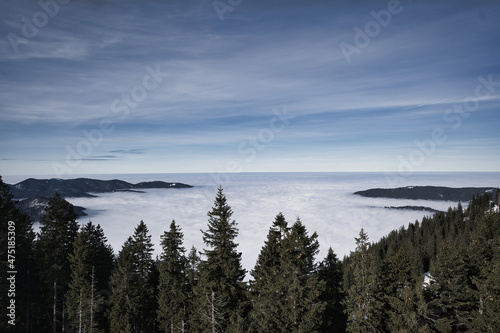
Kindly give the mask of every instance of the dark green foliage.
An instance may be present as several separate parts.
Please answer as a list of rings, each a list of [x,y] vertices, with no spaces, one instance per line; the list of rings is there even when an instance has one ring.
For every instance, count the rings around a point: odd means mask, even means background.
[[[237,223],[231,219],[232,211],[223,192],[222,188],[219,188],[212,210],[208,214],[208,230],[202,232],[203,241],[210,248],[204,250],[205,259],[199,264],[199,282],[196,288],[199,307],[199,319],[200,329],[211,329],[214,323],[212,319],[213,310],[212,293],[215,293],[215,298],[220,319],[216,323],[219,331],[236,331],[240,325],[246,303],[245,297],[246,293],[243,281],[246,272],[241,265],[241,253],[236,251],[238,244],[234,242],[238,234]]]
[[[262,249],[255,267],[252,273],[255,279],[252,285],[252,297],[251,325],[252,331],[261,332],[318,332],[321,324],[325,304],[320,298],[325,288],[325,282],[319,279],[315,271],[314,258],[318,251],[317,233],[309,236],[305,227],[299,219],[289,229],[281,212],[276,218],[269,232],[267,241]]]
[[[471,318],[472,312],[476,304],[469,272],[470,270],[470,264],[468,258],[453,245],[447,245],[441,249],[438,255],[436,264],[431,274],[435,281],[431,286],[432,297],[429,303],[429,309],[434,322],[434,327],[439,331],[457,332],[466,331]]]
[[[352,261],[352,276],[347,277],[351,280],[346,293],[346,297],[344,302],[345,312],[348,318],[347,327],[347,332],[379,332],[382,328],[382,295],[380,291],[380,282],[378,279],[376,270],[377,268],[374,264],[374,253],[369,251],[370,246],[368,236],[362,228],[359,235],[356,239],[356,248],[355,252],[351,253]]]
[[[191,308],[190,303],[191,301],[189,281],[187,276],[188,262],[185,256],[186,251],[183,246],[183,235],[180,228],[172,221],[169,232],[165,231],[161,238],[162,253],[159,264],[159,274],[158,301],[159,307],[157,312],[160,330],[164,332],[182,332],[186,330]]]
[[[318,277],[320,280],[325,282],[325,289],[319,298],[325,305],[321,327],[320,331],[325,333],[344,332],[346,328],[347,316],[344,314],[342,302],[345,297],[343,290],[343,275],[342,264],[332,249],[333,248],[329,248],[327,255],[323,261],[319,264],[318,271]]]
[[[316,232],[309,236],[305,227],[298,217],[297,220],[292,226],[283,241],[281,264],[281,288],[284,292],[284,306],[282,311],[284,328],[286,332],[318,332],[321,324],[321,319],[324,309],[325,304],[320,301],[320,296],[324,290],[325,282],[319,280],[315,272],[315,264],[314,260],[319,250],[319,245]]]
[[[46,310],[47,316],[44,321],[52,324],[58,331],[61,327],[66,325],[63,314],[65,295],[69,284],[71,280],[71,274],[69,254],[73,252],[73,245],[78,232],[78,225],[76,221],[76,215],[71,204],[57,193],[50,200],[45,213],[40,222],[40,231],[36,245],[36,258],[40,273],[40,281],[42,301]]]
[[[108,244],[102,228],[99,225],[95,226],[90,222],[82,227],[75,241],[73,253],[69,255],[71,271],[71,280],[66,297],[65,309],[69,320],[73,321],[73,326],[84,331],[89,331],[91,326],[95,332],[98,330],[109,331],[109,324],[105,312],[107,308],[108,297],[108,283],[113,265],[113,250]]]
[[[0,290],[1,294],[0,301],[0,331],[5,332],[13,327],[6,322],[12,318],[7,317],[7,307],[10,301],[14,297],[9,297],[10,284],[7,279],[10,275],[7,271],[16,271],[16,287],[15,298],[17,311],[15,323],[18,330],[21,331],[37,327],[36,323],[31,319],[39,309],[35,305],[39,301],[36,296],[38,292],[37,285],[37,273],[33,250],[35,235],[32,228],[32,223],[26,215],[21,213],[16,207],[12,195],[9,191],[8,186],[4,184],[0,175]]]
[[[201,261],[196,248],[193,245],[187,257],[186,271],[186,275],[188,280],[188,285],[190,288],[191,293],[196,287],[199,279],[198,268]]]
[[[423,281],[419,281],[419,285],[417,285],[415,278],[411,273],[411,265],[410,258],[404,249],[402,249],[387,259],[383,267],[384,299],[385,307],[384,311],[390,319],[385,322],[386,329],[390,331],[405,332],[416,332],[420,326],[419,322],[424,318],[420,318],[418,313],[418,294]]]
[[[477,289],[477,308],[471,326],[472,330],[484,332],[495,332],[500,331],[500,320],[498,315],[500,312],[500,214],[495,214],[490,212],[480,219],[479,218],[477,231],[473,232],[473,239],[469,251],[472,265],[477,268],[475,276],[473,278],[473,282]]]
[[[73,210],[73,206],[57,193],[50,199],[50,201],[45,213],[40,222],[40,232],[37,243],[37,260],[45,273],[43,277],[50,283],[57,280],[60,287],[67,286],[70,280],[71,276],[68,254],[73,252],[73,244],[76,238],[78,231],[78,225],[76,221],[76,215]]]
[[[500,214],[492,209],[491,194],[486,192],[483,196],[474,196],[465,212],[460,203],[457,208],[423,218],[421,223],[410,224],[408,228],[392,232],[377,243],[371,246],[370,250],[384,262],[383,266],[384,303],[383,314],[386,330],[411,331],[437,331],[441,332],[454,331],[496,331],[498,326],[497,316],[498,310],[498,290],[495,286],[497,267],[495,263],[496,243],[500,233]],[[352,271],[356,259],[352,255],[344,260],[346,276],[346,285],[353,281]],[[422,273],[430,270],[434,282],[427,288],[422,288]]]
[[[112,287],[110,320],[111,326],[111,332],[157,332],[156,317],[157,304],[155,296],[157,289],[157,283],[158,275],[156,266],[152,258],[153,245],[146,225],[142,220],[135,230],[134,235],[125,242],[118,256],[115,270],[111,277],[111,289]]]
[[[497,188],[496,192],[496,196],[495,200],[496,206],[500,208],[500,188]]]
[[[289,231],[288,224],[285,219],[284,215],[280,212],[276,217],[274,222],[268,233],[267,238],[259,254],[255,267],[250,273],[254,279],[252,287],[253,289],[260,290],[262,285],[268,285],[271,277],[275,275],[275,271],[279,268],[281,260],[282,246],[282,240]]]
[[[279,290],[279,285],[282,275],[281,263],[282,261],[283,246],[282,242],[289,230],[288,225],[282,213],[278,213],[269,231],[264,245],[261,250],[254,268],[251,273],[254,279],[251,284],[251,296],[252,310],[250,313],[253,330],[259,332],[278,332],[282,330],[282,320],[279,306],[283,301],[285,293]]]

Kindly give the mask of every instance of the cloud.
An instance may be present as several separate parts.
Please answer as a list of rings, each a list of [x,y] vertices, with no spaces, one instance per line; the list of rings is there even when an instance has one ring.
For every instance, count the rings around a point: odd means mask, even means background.
[[[7,38],[0,39],[0,57],[2,72],[0,87],[1,154],[8,156],[43,154],[50,160],[64,160],[67,145],[74,146],[83,138],[81,131],[97,129],[103,119],[111,120],[117,129],[104,137],[103,145],[94,151],[95,155],[140,156],[157,169],[164,168],[164,153],[173,161],[181,161],[178,171],[195,162],[193,155],[203,160],[233,154],[239,143],[266,127],[273,108],[287,106],[297,120],[271,144],[280,147],[281,159],[309,154],[319,156],[325,151],[344,151],[347,146],[358,152],[357,159],[372,156],[371,165],[382,165],[387,156],[370,155],[373,151],[394,151],[401,155],[400,146],[411,145],[413,141],[442,123],[443,110],[473,94],[478,76],[492,74],[494,82],[498,81],[498,61],[500,49],[493,41],[498,34],[498,4],[457,2],[432,3],[402,2],[404,9],[347,64],[339,45],[341,41],[354,43],[355,26],[362,27],[373,18],[370,12],[386,9],[387,1],[319,1],[312,5],[299,1],[242,3],[221,22],[209,1],[146,2],[139,4],[128,0],[117,2],[70,1],[16,53]],[[2,2],[0,31],[5,38],[10,31],[22,35],[23,17],[30,19],[42,8],[35,2]],[[481,109],[466,121],[475,129],[467,132],[467,139],[483,136],[482,128],[498,123],[498,114],[491,111],[500,98],[498,91],[481,100]],[[148,67],[170,73],[157,87],[141,94]],[[85,165],[91,167],[93,160],[103,167],[104,158],[88,158]],[[116,110],[116,100],[127,106],[126,114]],[[41,141],[45,143],[37,154],[29,147]],[[348,170],[359,167],[353,162],[343,164]],[[139,146],[148,154],[130,151]],[[110,158],[106,170],[116,169]],[[13,162],[7,172],[18,172]],[[309,170],[317,165],[302,161]],[[139,101],[129,100],[135,91]],[[268,159],[279,170],[279,162]],[[180,160],[186,155],[193,156],[189,160]],[[40,172],[39,165],[31,172]]]
[[[130,149],[124,150],[126,149],[120,149],[118,150],[114,150],[110,151],[110,153],[121,154],[136,155],[145,154],[145,149]]]
[[[119,159],[119,157],[115,155],[93,155],[95,156],[84,157],[86,158],[81,158],[82,161],[106,161]]]
[[[184,232],[184,246],[189,249],[193,244],[200,250],[207,247],[202,243],[201,230],[207,230],[207,212],[211,210],[217,187],[221,185],[234,212],[233,217],[238,224],[239,234],[236,240],[242,253],[243,266],[248,270],[252,269],[272,223],[277,213],[283,212],[290,225],[299,216],[310,232],[318,232],[321,251],[316,260],[322,260],[330,245],[340,258],[354,249],[354,239],[363,227],[372,241],[376,241],[391,231],[430,214],[422,212],[390,210],[383,207],[409,205],[426,206],[443,210],[457,203],[416,200],[375,199],[351,195],[354,191],[378,187],[388,187],[384,174],[364,173],[294,173],[287,174],[271,173],[236,174],[187,174],[135,175],[122,179],[134,182],[156,180],[188,183],[196,187],[189,189],[146,190],[146,193],[117,193],[99,194],[99,198],[68,198],[73,204],[86,207],[89,215],[80,219],[81,224],[89,220],[101,224],[116,253],[141,220],[145,221],[152,235],[156,255],[160,254],[160,237],[174,218]],[[498,173],[482,174],[437,174],[415,174],[404,179],[400,186],[412,185],[465,186],[500,186]]]

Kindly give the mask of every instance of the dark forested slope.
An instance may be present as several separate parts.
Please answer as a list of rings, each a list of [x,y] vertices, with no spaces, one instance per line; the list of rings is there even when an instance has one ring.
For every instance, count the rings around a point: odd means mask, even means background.
[[[496,190],[497,189],[489,187],[474,187],[456,188],[433,186],[406,186],[408,187],[392,188],[386,189],[378,188],[355,192],[354,194],[360,195],[365,197],[388,198],[402,199],[423,200],[434,200],[460,202],[468,202],[473,195],[481,194],[490,191],[495,198]]]
[[[14,185],[9,185],[10,191],[14,196],[14,198],[24,198],[41,196],[42,197],[51,197],[56,192],[60,194],[64,197],[93,197],[92,193],[101,193],[119,191],[133,191],[137,189],[164,188],[188,188],[193,186],[181,183],[170,183],[159,181],[147,182],[143,182],[136,184],[129,183],[121,180],[101,180],[85,178],[69,179],[36,179],[30,178]]]

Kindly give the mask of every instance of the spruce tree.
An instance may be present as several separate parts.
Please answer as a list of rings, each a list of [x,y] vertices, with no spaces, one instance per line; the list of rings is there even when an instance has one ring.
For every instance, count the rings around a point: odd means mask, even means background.
[[[212,210],[208,212],[208,230],[202,232],[203,241],[209,248],[205,249],[203,253],[206,259],[199,264],[199,282],[196,289],[200,313],[199,322],[201,331],[211,329],[216,326],[218,331],[237,331],[242,319],[245,303],[245,287],[243,281],[246,272],[241,265],[241,253],[236,251],[238,244],[234,242],[238,234],[237,224],[231,217],[233,212],[229,205],[221,187],[219,187]],[[215,306],[220,318],[215,325],[213,318]]]
[[[477,268],[477,274],[472,278],[474,284],[477,288],[477,300],[478,304],[477,309],[473,315],[472,323],[469,326],[472,331],[491,332],[500,331],[500,320],[498,316],[500,312],[500,213],[491,212],[477,220],[477,228],[473,234],[473,239],[467,250],[472,261],[471,265]]]
[[[419,325],[425,319],[418,316],[418,293],[420,286],[417,286],[416,281],[412,273],[410,258],[402,247],[397,253],[387,259],[383,268],[383,283],[385,286],[385,302],[387,306],[385,313],[385,328],[390,331],[405,332],[413,332],[418,331]],[[422,285],[422,280],[418,285]]]
[[[200,327],[199,316],[200,310],[198,307],[200,302],[196,302],[196,297],[195,292],[197,288],[199,280],[199,267],[201,260],[197,250],[193,245],[187,257],[186,270],[187,285],[188,289],[189,299],[189,306],[186,311],[186,315],[188,319],[187,327],[193,332],[197,327]]]
[[[306,228],[298,217],[296,221],[292,226],[283,241],[280,269],[281,274],[280,283],[280,289],[284,291],[284,302],[282,305],[281,313],[283,320],[283,327],[286,332],[319,332],[325,304],[319,299],[325,288],[325,282],[319,280],[317,274],[315,274],[316,267],[315,262],[315,257],[319,250],[318,236],[316,232],[309,236]]]
[[[342,264],[337,257],[331,247],[330,247],[324,260],[319,264],[318,271],[318,278],[325,283],[325,289],[321,295],[320,300],[325,303],[325,308],[320,331],[326,333],[345,332],[347,318],[344,313],[342,302],[345,296],[343,290],[343,275]]]
[[[472,322],[469,326],[472,331],[485,332],[500,332],[500,316],[499,318],[500,309],[500,238],[497,237],[494,242],[496,250],[492,260],[487,265],[483,265],[477,283],[479,297],[478,308],[474,315]]]
[[[137,317],[138,308],[140,305],[140,301],[137,292],[134,288],[137,284],[137,280],[134,265],[134,257],[132,247],[132,237],[129,237],[123,245],[121,250],[118,255],[116,262],[115,268],[110,279],[110,284],[112,293],[110,302],[111,306],[110,313],[110,332],[120,333],[118,332],[130,333],[135,331],[135,325]]]
[[[188,285],[191,291],[192,292],[195,288],[198,282],[199,278],[199,271],[198,271],[201,260],[197,250],[195,246],[192,246],[192,247],[187,257],[186,274],[188,281]]]
[[[142,220],[134,230],[134,235],[125,242],[118,256],[115,269],[111,277],[111,285],[112,289],[110,318],[111,322],[111,332],[157,332],[156,317],[157,303],[155,297],[157,286],[157,269],[152,257],[153,247],[147,226]]]
[[[267,241],[262,249],[255,267],[252,273],[256,280],[252,285],[252,302],[253,308],[251,312],[252,330],[258,332],[318,332],[325,304],[319,297],[324,290],[325,282],[319,280],[315,270],[314,258],[318,251],[319,246],[316,232],[309,236],[305,227],[299,219],[289,229],[281,212],[276,218],[269,232]]]
[[[350,281],[350,286],[347,292],[344,304],[346,313],[348,317],[347,326],[347,332],[377,332],[381,331],[382,322],[381,313],[382,305],[379,282],[375,271],[376,267],[373,266],[374,258],[373,254],[369,250],[370,245],[368,236],[362,228],[356,241],[356,248],[354,253],[351,252],[352,262],[352,281]]]
[[[500,188],[497,188],[496,190],[496,194],[495,203],[498,208],[500,208]]]
[[[447,244],[439,252],[435,266],[430,272],[435,281],[431,286],[433,296],[429,304],[429,309],[434,320],[434,328],[439,331],[448,331],[459,332],[466,331],[472,318],[472,313],[478,302],[475,301],[475,288],[472,284],[470,270],[470,263],[466,253],[459,251],[457,244]]]
[[[267,238],[260,252],[255,266],[251,273],[254,279],[251,283],[251,295],[252,309],[250,313],[252,330],[260,332],[279,332],[283,326],[281,322],[280,308],[279,306],[282,301],[282,293],[277,292],[278,284],[281,277],[282,246],[282,242],[289,230],[284,215],[280,212],[276,217],[268,233]]]
[[[159,307],[157,313],[161,331],[166,332],[184,332],[187,328],[189,304],[190,299],[187,272],[187,267],[188,263],[185,254],[186,251],[183,246],[183,235],[180,228],[172,221],[169,232],[165,231],[161,238],[162,253],[159,264],[159,274],[158,301]]]
[[[65,296],[64,296],[71,278],[71,271],[70,267],[69,254],[73,252],[73,245],[78,232],[78,225],[76,221],[77,216],[74,211],[73,206],[57,193],[51,197],[40,222],[40,231],[35,249],[36,257],[40,272],[43,302],[50,315],[50,321],[54,332],[65,325],[63,313]]]
[[[15,326],[17,330],[22,331],[36,328],[35,321],[31,319],[36,315],[35,303],[38,292],[37,270],[35,268],[34,254],[33,250],[35,235],[32,228],[32,223],[26,214],[21,213],[17,208],[9,189],[0,176],[0,280],[0,290],[2,297],[0,297],[0,331],[6,331],[14,327],[7,322],[12,319],[7,316],[9,303],[11,298],[7,297],[10,289],[10,283],[7,279],[11,275],[7,272],[16,271],[16,293],[15,298],[17,312],[16,310]]]
[[[113,265],[113,249],[107,244],[107,240],[100,225],[95,226],[90,222],[82,227],[75,241],[73,253],[70,256],[71,277],[72,277],[66,297],[66,310],[68,317],[79,331],[90,331],[91,327],[94,331],[100,330],[109,331],[109,325],[105,313],[108,299],[103,291],[108,289],[108,282]]]
[[[267,238],[259,254],[255,267],[250,273],[254,279],[252,287],[254,289],[259,290],[261,284],[267,284],[266,278],[267,280],[269,278],[269,274],[274,275],[272,272],[277,270],[279,268],[281,252],[281,242],[289,230],[288,225],[283,214],[280,212],[276,217],[268,233]]]

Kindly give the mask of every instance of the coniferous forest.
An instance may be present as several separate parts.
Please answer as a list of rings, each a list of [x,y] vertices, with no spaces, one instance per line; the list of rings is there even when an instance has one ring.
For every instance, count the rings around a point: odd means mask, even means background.
[[[12,195],[0,177],[0,197],[1,307],[0,332],[315,332],[500,332],[500,214],[494,205],[500,206],[499,191],[473,197],[465,210],[461,205],[391,232],[374,243],[362,228],[353,242],[354,251],[340,260],[331,247],[325,258],[318,258],[319,246],[317,233],[306,229],[306,221],[290,221],[279,212],[271,224],[254,267],[249,273],[241,265],[242,252],[238,252],[238,227],[222,188],[216,193],[212,209],[208,212],[206,229],[201,231],[204,249],[184,248],[182,227],[173,220],[161,237],[161,256],[153,259],[153,243],[146,224],[141,220],[116,256],[108,243],[103,228],[90,222],[79,226],[71,204],[58,194],[53,196],[40,223],[40,231],[35,235],[30,219],[16,208]],[[8,271],[16,270],[14,291]],[[14,317],[10,309],[13,298],[15,302]],[[15,243],[11,237],[14,224]],[[13,291],[16,297],[5,297]],[[15,260],[8,256],[15,252]]]

